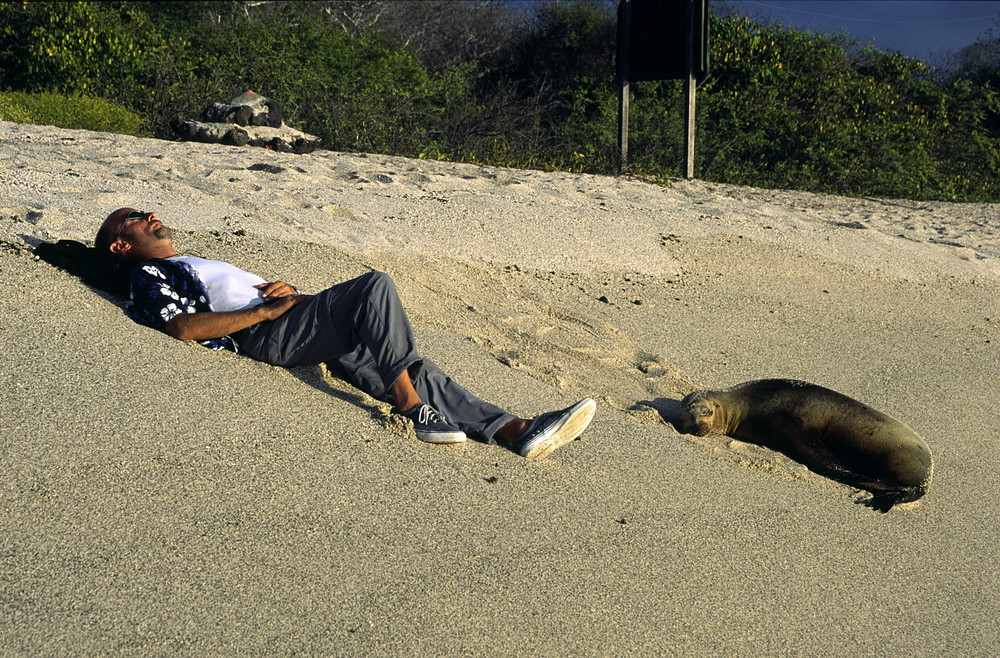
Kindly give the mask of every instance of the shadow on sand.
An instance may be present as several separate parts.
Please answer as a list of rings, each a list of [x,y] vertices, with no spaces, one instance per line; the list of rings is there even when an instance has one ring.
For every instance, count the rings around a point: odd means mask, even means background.
[[[678,433],[683,433],[680,428],[679,421],[679,414],[681,406],[681,399],[676,400],[667,398],[657,398],[653,400],[641,400],[636,403],[635,408],[650,408],[656,411],[664,421],[671,424]]]

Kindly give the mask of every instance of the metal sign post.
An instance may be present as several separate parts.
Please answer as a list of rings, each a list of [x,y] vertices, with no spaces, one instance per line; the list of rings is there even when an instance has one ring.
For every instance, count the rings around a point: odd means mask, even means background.
[[[696,97],[697,83],[694,68],[694,47],[695,13],[690,6],[694,0],[689,0],[689,9],[687,13],[687,27],[685,37],[685,66],[686,70],[685,99],[685,121],[686,131],[684,152],[685,156],[685,178],[690,179],[694,178],[695,166],[695,153]]]
[[[618,51],[619,103],[619,175],[626,172],[628,159],[630,82],[629,75],[630,52],[629,54],[631,15],[631,0],[622,0],[619,5],[618,20],[618,32],[619,36]]]

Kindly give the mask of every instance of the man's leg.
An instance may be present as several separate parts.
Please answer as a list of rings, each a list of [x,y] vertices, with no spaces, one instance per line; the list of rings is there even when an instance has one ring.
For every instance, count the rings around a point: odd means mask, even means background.
[[[415,389],[410,378],[408,371],[405,370],[389,388],[389,395],[398,411],[406,411],[422,403],[423,401]]]
[[[241,332],[236,339],[242,351],[253,358],[284,367],[326,363],[338,374],[374,397],[394,404],[397,411],[414,419],[421,427],[417,436],[432,442],[450,442],[465,439],[461,432],[449,431],[419,407],[425,402],[444,416],[444,424],[460,428],[459,420],[482,438],[490,440],[499,417],[512,415],[473,396],[433,366],[433,378],[423,377],[426,362],[417,354],[412,329],[391,277],[381,272],[373,272],[327,289],[272,322],[262,323]]]
[[[261,323],[242,331],[235,337],[242,351],[253,358],[284,367],[327,363],[354,384],[376,398],[399,405],[411,403],[413,394],[439,411],[460,429],[492,443],[499,441],[525,457],[540,458],[579,435],[593,417],[594,401],[586,399],[564,410],[541,415],[529,422],[481,400],[456,383],[431,362],[423,359],[416,352],[414,335],[391,278],[382,272],[373,272],[327,289],[306,302],[299,304],[275,321]],[[404,399],[393,399],[394,392]]]
[[[277,320],[252,326],[234,336],[241,351],[251,357],[274,365],[290,367],[340,361],[343,357],[345,368],[362,367],[366,369],[365,376],[355,383],[380,400],[402,373],[422,360],[417,353],[412,329],[390,276],[380,272],[372,272],[329,288],[293,308]]]
[[[516,416],[495,405],[482,400],[457,383],[430,360],[425,359],[416,375],[412,377],[412,382],[418,396],[441,413],[453,424],[469,435],[492,444],[497,443],[496,438],[498,431],[509,423],[518,420]]]
[[[494,405],[479,399],[454,381],[429,360],[424,360],[419,373],[413,377],[413,385],[420,397],[446,416],[449,422],[469,434],[492,444],[499,444],[527,458],[539,459],[575,439],[586,429],[594,415],[596,403],[588,397],[567,408],[542,414],[530,420],[517,417]]]

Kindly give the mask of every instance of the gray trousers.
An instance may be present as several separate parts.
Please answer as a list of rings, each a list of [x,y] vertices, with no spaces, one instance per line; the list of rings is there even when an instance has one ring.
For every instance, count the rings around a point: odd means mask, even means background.
[[[441,371],[434,363],[417,355],[413,331],[392,279],[388,274],[375,271],[333,286],[294,307],[278,319],[257,324],[233,335],[240,352],[253,358],[276,366],[291,367],[325,363],[336,373],[376,399],[394,403],[387,389],[407,369],[415,389],[422,400],[433,407],[468,435],[493,444],[495,432],[516,416],[473,395]]]

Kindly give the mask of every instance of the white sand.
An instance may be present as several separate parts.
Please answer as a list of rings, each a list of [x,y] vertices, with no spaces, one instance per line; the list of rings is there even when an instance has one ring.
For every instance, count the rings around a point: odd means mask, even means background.
[[[0,123],[0,359],[3,523],[0,527],[0,644],[7,655],[97,654],[183,655],[623,655],[627,654],[988,655],[1000,645],[998,385],[1000,378],[1000,205],[868,200],[683,181],[666,188],[631,180],[325,152],[301,155]],[[524,416],[562,406],[588,394],[601,403],[584,438],[536,463],[476,442],[446,448],[422,444],[382,406],[318,369],[284,370],[177,341],[129,321],[117,303],[29,254],[27,247],[62,238],[90,240],[104,215],[123,205],[158,211],[183,251],[228,261],[311,292],[374,267],[395,276],[424,353],[481,396]],[[688,391],[765,377],[796,377],[839,390],[897,417],[925,437],[935,456],[935,481],[922,502],[882,515],[854,503],[857,494],[762,448],[678,434],[660,415]]]

